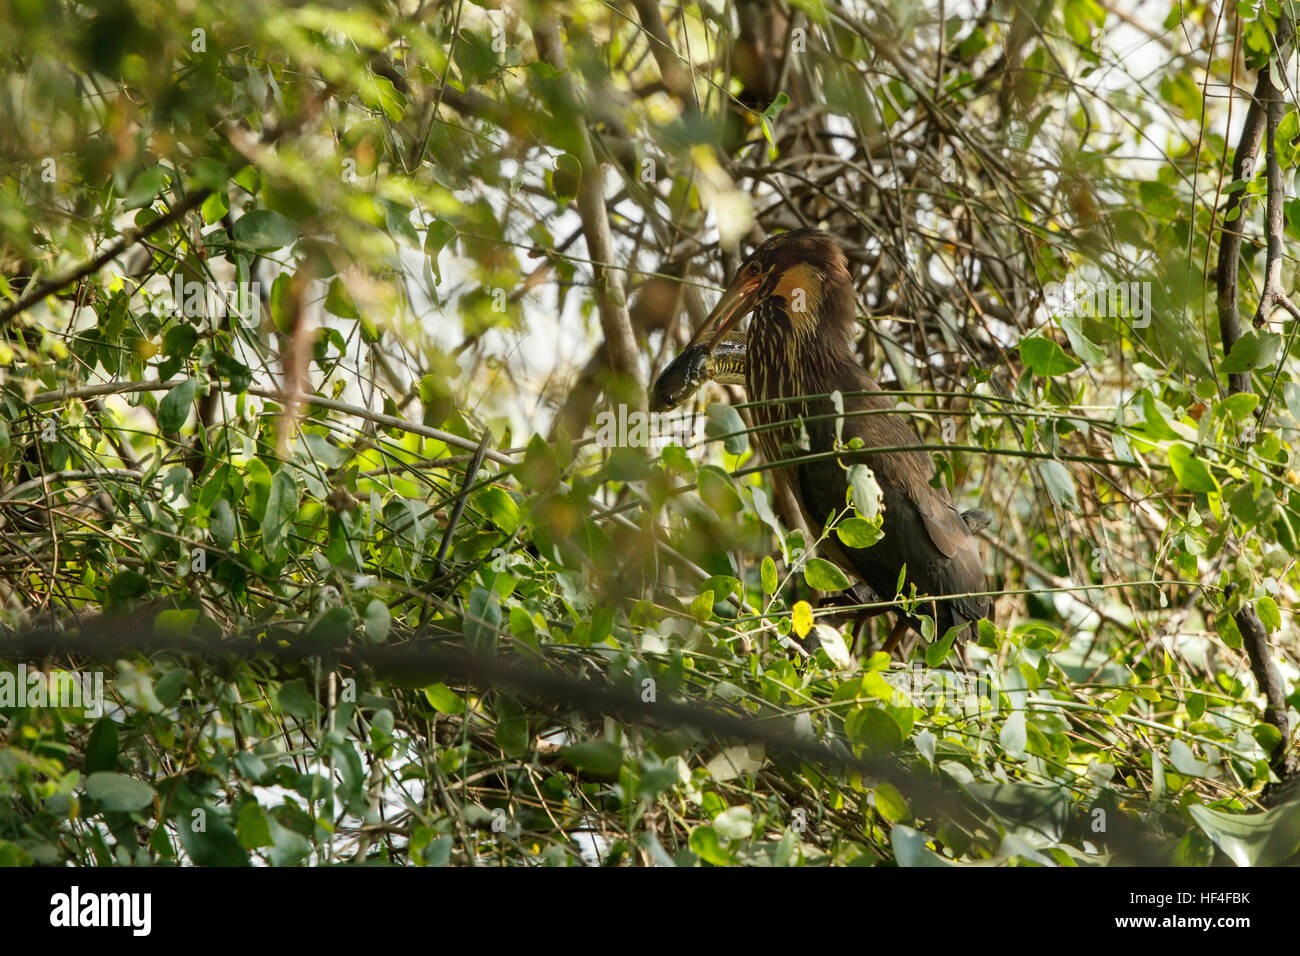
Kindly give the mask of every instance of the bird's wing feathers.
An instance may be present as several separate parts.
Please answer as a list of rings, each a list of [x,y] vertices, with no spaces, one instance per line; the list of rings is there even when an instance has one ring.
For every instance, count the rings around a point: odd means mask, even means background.
[[[830,515],[844,507],[845,465],[863,463],[871,467],[882,490],[885,537],[869,550],[843,548],[850,565],[876,590],[887,594],[895,588],[897,569],[906,563],[909,578],[923,593],[950,594],[983,590],[984,577],[977,546],[945,489],[929,485],[935,470],[929,454],[921,450],[872,453],[875,448],[904,448],[921,444],[919,437],[907,419],[896,414],[851,415],[856,411],[885,411],[894,405],[860,369],[851,386],[869,392],[864,395],[847,395],[844,400],[843,441],[861,437],[865,448],[840,455],[839,459],[808,462],[798,468],[799,495],[811,527],[819,529]],[[943,619],[975,619],[986,614],[987,600],[971,598],[952,602],[952,609],[940,609]],[[814,447],[829,447],[833,441],[831,422],[823,421],[810,425]],[[814,409],[814,413],[828,413],[830,407]]]
[[[892,484],[920,514],[925,532],[933,545],[944,557],[951,558],[969,543],[970,534],[953,505],[946,490],[929,485],[934,473],[933,462],[927,452],[916,450],[864,456],[863,460],[877,472],[877,478],[885,489]],[[910,423],[898,414],[877,414],[892,408],[893,402],[878,390],[878,386],[864,371],[857,369],[855,388],[869,394],[849,396],[845,402],[845,412],[866,411],[877,413],[845,419],[844,438],[861,437],[866,447],[903,447],[921,445],[920,438]]]
[[[965,546],[970,537],[970,533],[953,505],[936,493],[934,488],[927,485],[920,488],[914,486],[908,489],[910,497],[920,514],[926,531],[931,541],[945,557],[951,558]]]

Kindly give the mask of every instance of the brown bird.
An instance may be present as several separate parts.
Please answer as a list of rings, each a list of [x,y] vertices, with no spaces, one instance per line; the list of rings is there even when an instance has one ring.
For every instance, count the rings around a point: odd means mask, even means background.
[[[852,285],[845,255],[835,240],[822,231],[804,229],[770,237],[750,255],[690,343],[656,380],[651,397],[652,409],[662,411],[681,403],[706,379],[745,385],[754,405],[755,439],[769,461],[776,463],[834,452],[838,455],[792,462],[782,468],[810,528],[819,533],[829,517],[844,510],[848,488],[847,467],[859,463],[870,467],[882,492],[883,538],[868,548],[851,548],[828,536],[819,546],[843,569],[854,573],[883,601],[893,597],[905,566],[904,593],[914,584],[918,595],[948,599],[922,603],[936,623],[935,639],[944,637],[951,626],[963,626],[960,638],[970,636],[989,609],[981,560],[972,532],[989,521],[983,512],[957,513],[946,488],[931,486],[935,466],[927,451],[874,450],[922,445],[917,432],[903,416],[879,413],[894,404],[857,362],[854,344],[855,316]],[[903,614],[885,646],[890,651],[910,627],[920,629],[917,617]],[[841,392],[844,413],[840,435],[836,432],[837,411],[829,394]],[[745,335],[735,327],[750,312],[754,316]],[[853,451],[844,447],[859,437],[864,447]]]

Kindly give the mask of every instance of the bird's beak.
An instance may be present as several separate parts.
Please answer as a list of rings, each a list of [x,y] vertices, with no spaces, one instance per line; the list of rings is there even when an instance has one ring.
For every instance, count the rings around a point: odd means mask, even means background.
[[[661,412],[675,407],[695,392],[706,378],[713,377],[708,367],[715,350],[730,330],[755,307],[767,275],[761,274],[753,277],[737,276],[688,344],[660,374],[652,387],[649,398],[651,410]],[[732,366],[743,359],[743,346],[730,349]]]
[[[741,319],[754,309],[767,274],[760,274],[752,277],[737,276],[723,294],[718,303],[687,346],[687,350],[702,346],[707,353],[711,353],[716,346],[737,323]]]

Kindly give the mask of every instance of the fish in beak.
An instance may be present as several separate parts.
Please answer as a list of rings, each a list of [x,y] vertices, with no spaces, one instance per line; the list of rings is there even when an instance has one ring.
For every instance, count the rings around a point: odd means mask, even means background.
[[[766,275],[753,268],[745,267],[736,277],[688,344],[660,374],[651,389],[650,400],[651,411],[666,411],[686,401],[705,381],[714,380],[724,384],[745,384],[746,335],[734,329],[738,322],[752,311],[757,303]]]

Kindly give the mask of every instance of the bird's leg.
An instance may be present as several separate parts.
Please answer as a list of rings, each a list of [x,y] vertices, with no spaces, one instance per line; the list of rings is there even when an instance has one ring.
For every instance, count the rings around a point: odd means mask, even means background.
[[[868,627],[871,617],[864,615],[858,619],[854,634],[854,638],[852,648],[852,652],[855,657],[859,656],[862,652],[864,643],[863,632]]]
[[[842,591],[829,593],[818,599],[817,604],[818,609],[830,607],[845,606],[844,615],[847,619],[857,622],[859,626],[864,622],[887,611],[889,608],[862,608],[857,606],[879,603],[879,598],[868,586],[859,582]]]
[[[883,645],[882,650],[887,654],[892,655],[894,651],[912,626],[904,615],[900,617]]]

